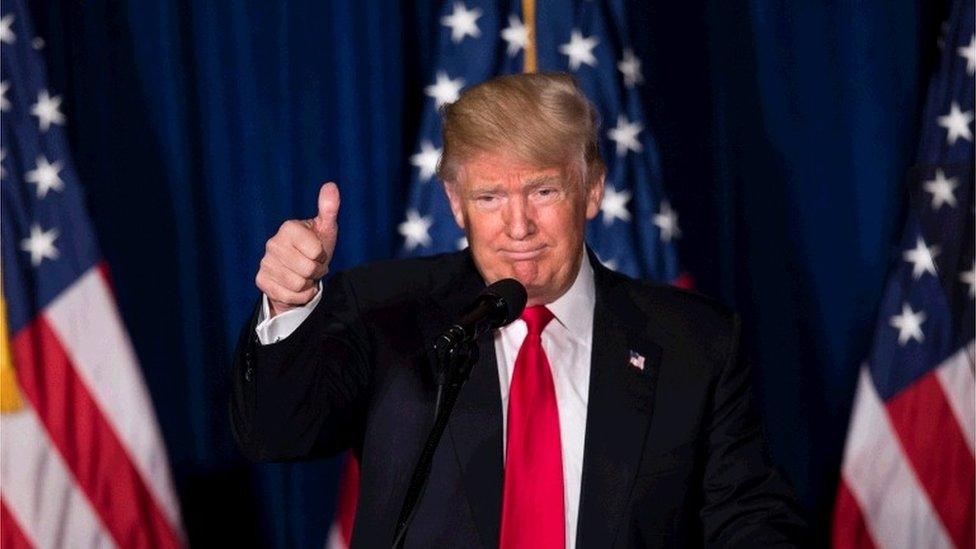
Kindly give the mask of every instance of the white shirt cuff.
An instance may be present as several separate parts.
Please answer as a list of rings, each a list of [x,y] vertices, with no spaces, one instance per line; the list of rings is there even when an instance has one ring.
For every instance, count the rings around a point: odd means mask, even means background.
[[[267,295],[262,295],[262,305],[255,331],[259,341],[262,345],[276,343],[292,334],[312,312],[322,297],[322,282],[319,280],[317,293],[306,305],[294,308],[270,318],[270,307]]]

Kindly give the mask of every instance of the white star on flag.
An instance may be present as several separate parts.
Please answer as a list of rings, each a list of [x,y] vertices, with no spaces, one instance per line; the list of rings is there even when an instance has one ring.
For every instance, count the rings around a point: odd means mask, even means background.
[[[428,247],[431,243],[431,238],[429,234],[429,230],[433,222],[430,216],[420,216],[416,210],[411,209],[407,211],[407,219],[398,226],[398,231],[405,240],[404,245],[408,251],[412,250],[418,246]]]
[[[661,239],[665,242],[670,242],[673,238],[677,238],[681,236],[681,232],[678,223],[678,215],[671,207],[668,201],[663,200],[658,214],[654,215],[652,222],[660,229]]]
[[[423,140],[421,144],[421,150],[410,157],[410,161],[412,165],[420,169],[419,177],[421,181],[429,181],[432,176],[436,173],[437,165],[442,154],[442,150],[433,146],[429,140]]]
[[[31,114],[38,117],[39,125],[41,132],[46,132],[49,128],[51,124],[63,125],[65,121],[64,115],[58,110],[62,99],[58,96],[50,97],[47,90],[41,90],[38,94],[38,99],[31,109]]]
[[[903,252],[903,259],[913,264],[913,279],[918,280],[927,272],[936,277],[936,267],[934,261],[934,257],[938,255],[940,251],[937,246],[928,247],[920,235],[917,239],[915,248]]]
[[[641,152],[643,148],[637,137],[643,128],[641,123],[635,122],[630,122],[626,116],[622,115],[618,115],[617,126],[608,130],[608,137],[616,143],[616,153],[619,158],[626,155],[628,151]]]
[[[458,99],[461,89],[464,85],[464,80],[460,78],[452,80],[445,71],[439,70],[436,75],[436,83],[425,87],[425,93],[434,99],[436,108],[439,108],[448,103],[452,103]]]
[[[937,169],[935,179],[924,182],[924,189],[928,192],[932,194],[932,202],[931,206],[933,210],[937,210],[944,204],[949,204],[951,208],[956,206],[956,199],[954,193],[954,189],[959,185],[956,178],[946,178],[942,169]]]
[[[623,58],[619,61],[617,66],[619,71],[623,74],[625,86],[630,88],[643,82],[643,76],[641,70],[641,61],[635,55],[631,48],[626,48],[623,52]]]
[[[31,257],[31,262],[32,266],[37,267],[45,259],[57,259],[59,255],[57,248],[53,245],[58,236],[58,231],[53,228],[48,231],[43,231],[38,224],[34,223],[31,227],[31,233],[29,237],[21,241],[21,250],[28,252]]]
[[[924,335],[921,329],[922,323],[926,320],[927,316],[924,311],[914,312],[906,301],[903,306],[901,315],[892,316],[890,320],[890,325],[899,330],[898,340],[900,345],[904,346],[909,340],[913,339],[920,343],[924,340]]]
[[[604,266],[605,267],[610,270],[615,271],[617,270],[617,261],[614,259],[610,259],[606,260],[601,260],[601,262]]]
[[[973,141],[973,136],[969,128],[969,124],[973,121],[974,116],[972,111],[961,111],[957,102],[953,101],[949,113],[938,117],[938,125],[947,130],[947,141],[949,145],[953,145],[959,137],[969,141]]]
[[[466,237],[462,236],[457,240],[456,245],[458,250],[462,250],[468,247],[468,241]]]
[[[53,164],[48,161],[44,155],[39,155],[36,160],[35,169],[26,173],[26,181],[37,185],[37,198],[44,199],[50,190],[60,191],[65,186],[59,175],[62,166],[60,161],[55,161]]]
[[[518,52],[524,48],[527,42],[527,30],[517,15],[511,14],[508,19],[509,25],[500,32],[502,38],[507,44],[507,54],[514,57]]]
[[[460,43],[467,35],[475,38],[479,37],[481,33],[476,21],[480,17],[482,13],[480,9],[476,8],[468,10],[464,4],[460,2],[455,2],[453,6],[453,10],[452,14],[441,18],[442,25],[451,28],[451,38],[453,43]]]
[[[612,186],[607,186],[600,206],[603,216],[603,221],[604,225],[611,225],[615,219],[620,219],[624,221],[629,221],[631,217],[630,213],[627,209],[627,204],[631,198],[631,192],[627,190],[618,191]]]
[[[9,110],[11,106],[9,101],[6,97],[6,93],[10,88],[9,81],[2,81],[0,84],[0,111],[5,112]]]
[[[976,72],[976,33],[971,38],[971,40],[968,46],[958,48],[957,51],[960,56],[966,59],[966,70],[968,75],[973,76]]]
[[[16,36],[12,29],[12,25],[15,16],[13,14],[9,14],[0,18],[0,42],[8,44],[13,44],[16,40]]]
[[[584,38],[579,30],[574,29],[571,33],[571,37],[569,42],[559,46],[559,52],[569,57],[569,65],[570,69],[575,71],[583,64],[597,67],[597,60],[592,51],[600,41],[594,36]]]
[[[962,272],[959,277],[961,281],[969,286],[968,294],[971,299],[976,299],[976,260],[974,260],[972,270]]]

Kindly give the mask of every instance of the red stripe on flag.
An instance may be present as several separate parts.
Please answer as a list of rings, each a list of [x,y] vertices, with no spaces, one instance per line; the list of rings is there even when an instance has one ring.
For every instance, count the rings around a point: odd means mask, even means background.
[[[125,547],[180,547],[180,538],[158,506],[118,437],[80,379],[55,334],[40,316],[11,338],[11,349],[21,387],[66,463],[118,545]]]
[[[7,549],[32,549],[33,546],[22,530],[19,524],[9,511],[6,504],[0,499],[0,547]]]
[[[97,264],[97,268],[99,272],[109,289],[109,294],[114,297],[115,293],[115,288],[114,281],[111,275],[111,272],[108,265],[107,261],[101,261]]]
[[[832,532],[832,549],[874,549],[876,546],[870,534],[859,504],[842,479],[839,487],[834,509]]]
[[[342,538],[347,547],[350,545],[359,493],[359,464],[355,456],[350,452],[347,456],[340,483],[339,497],[335,521],[339,525]]]
[[[674,286],[682,289],[689,290],[694,289],[694,283],[693,279],[689,273],[683,272],[675,279],[670,283]]]
[[[976,533],[974,527],[976,463],[953,412],[934,372],[924,376],[887,402],[886,406],[892,425],[921,484],[928,494],[932,504],[954,543],[959,547],[976,547]]]

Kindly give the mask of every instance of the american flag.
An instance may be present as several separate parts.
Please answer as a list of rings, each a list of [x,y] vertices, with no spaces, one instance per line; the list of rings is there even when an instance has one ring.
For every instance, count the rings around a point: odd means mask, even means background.
[[[0,544],[4,547],[176,547],[184,544],[179,508],[170,477],[166,452],[141,372],[117,308],[92,227],[85,211],[83,191],[70,158],[60,97],[48,87],[40,49],[44,44],[32,31],[24,4],[4,1],[0,22],[2,157],[0,196],[2,208],[2,351],[0,402]]]
[[[841,480],[834,511],[833,540],[835,547],[924,548],[945,547],[971,548],[976,546],[974,496],[976,492],[976,462],[973,455],[976,436],[976,384],[974,380],[974,304],[976,300],[976,263],[974,259],[974,147],[972,131],[976,66],[976,35],[974,31],[974,7],[971,0],[954,1],[937,70],[930,81],[905,228],[881,304],[871,351],[861,370],[842,465]]]
[[[686,286],[691,281],[680,273],[675,242],[681,235],[677,215],[663,192],[656,144],[644,116],[640,95],[644,68],[629,43],[631,35],[623,0],[532,1],[520,2],[465,0],[450,0],[442,3],[436,69],[428,75],[421,124],[415,152],[409,159],[413,169],[409,204],[398,230],[403,239],[401,255],[416,256],[458,250],[467,246],[463,233],[454,222],[446,196],[435,174],[442,147],[439,107],[456,100],[464,89],[499,75],[532,70],[534,62],[539,71],[563,71],[571,73],[602,115],[601,146],[607,168],[606,189],[599,215],[588,226],[587,240],[605,265],[627,275]],[[354,498],[341,493],[340,508],[328,544],[335,549],[348,545]],[[345,490],[356,490],[357,482],[345,480]]]

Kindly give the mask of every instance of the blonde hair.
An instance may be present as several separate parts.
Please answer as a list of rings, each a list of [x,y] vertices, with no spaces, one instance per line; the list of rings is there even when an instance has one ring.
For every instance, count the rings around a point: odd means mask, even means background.
[[[573,77],[564,73],[530,73],[500,76],[465,90],[457,101],[442,107],[443,153],[437,169],[437,176],[446,183],[456,182],[462,177],[461,168],[465,162],[482,153],[500,153],[512,155],[516,160],[538,167],[567,167],[587,185],[603,174],[604,166],[598,143],[599,118],[597,110],[578,87]]]

